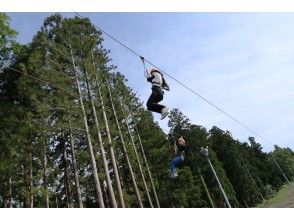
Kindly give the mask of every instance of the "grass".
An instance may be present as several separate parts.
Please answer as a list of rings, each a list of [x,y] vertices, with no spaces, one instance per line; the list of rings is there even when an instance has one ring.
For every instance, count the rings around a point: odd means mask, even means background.
[[[288,184],[284,185],[274,197],[263,201],[264,202],[260,204],[256,207],[260,208],[279,207],[293,207],[294,203],[294,190],[293,188],[294,184],[292,181],[291,185]]]

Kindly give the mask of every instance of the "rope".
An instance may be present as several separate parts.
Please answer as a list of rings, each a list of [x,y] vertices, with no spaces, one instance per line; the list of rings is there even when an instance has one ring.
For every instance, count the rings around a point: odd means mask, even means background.
[[[143,64],[144,72],[143,72],[145,77],[147,78],[148,76],[148,72],[144,59],[144,57],[140,56],[141,60]]]

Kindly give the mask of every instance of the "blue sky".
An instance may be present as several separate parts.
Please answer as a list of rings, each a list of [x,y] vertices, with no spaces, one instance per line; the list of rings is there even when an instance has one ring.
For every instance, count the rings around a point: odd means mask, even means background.
[[[93,23],[97,25],[176,78],[275,144],[293,149],[294,115],[293,117],[294,101],[294,13],[205,13],[81,13],[82,16],[89,17]],[[172,80],[167,77],[172,90],[165,94],[164,104],[171,108],[178,108],[191,119],[192,123],[199,124],[209,129],[214,125],[231,132],[234,137],[245,142],[249,136],[254,136],[263,146],[263,151],[271,151],[273,147],[232,120]],[[128,79],[128,83],[145,103],[150,93],[150,86],[143,76],[143,68],[140,60],[124,48],[104,35],[104,47],[110,49],[112,61]],[[41,26],[45,17],[52,13],[8,13],[12,20],[11,24],[19,33],[18,40],[23,43],[31,42],[33,36]],[[161,121],[159,115],[154,114],[155,118],[163,128],[167,129],[167,120]],[[64,16],[73,16],[73,13],[63,13]]]

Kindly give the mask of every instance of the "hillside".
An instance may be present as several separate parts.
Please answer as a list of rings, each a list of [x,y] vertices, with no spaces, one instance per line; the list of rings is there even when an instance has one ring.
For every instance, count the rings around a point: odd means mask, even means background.
[[[265,200],[262,204],[257,207],[262,208],[294,208],[294,192],[293,181],[292,183],[292,187],[288,184],[282,187],[280,191],[272,198],[268,200]]]

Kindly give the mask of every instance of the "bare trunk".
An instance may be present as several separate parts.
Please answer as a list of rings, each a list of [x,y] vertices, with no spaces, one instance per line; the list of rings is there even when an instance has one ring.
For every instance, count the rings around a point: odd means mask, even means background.
[[[70,137],[70,141],[72,157],[73,168],[74,170],[75,185],[77,193],[77,197],[80,209],[81,208],[83,208],[83,205],[82,200],[80,187],[78,175],[77,162],[76,162],[74,142],[72,132],[70,128],[69,133]]]
[[[67,149],[66,142],[65,144],[64,133],[62,136],[63,158],[64,164],[64,178],[66,190],[67,198],[68,207],[71,208],[73,207],[72,195],[71,191],[70,182],[70,177],[68,167]]]
[[[148,175],[150,180],[152,190],[155,198],[156,204],[157,207],[160,208],[160,206],[157,194],[155,188],[152,176],[150,170],[146,156],[144,150],[142,143],[141,138],[136,126],[135,127],[135,128],[138,138],[141,150],[141,154],[142,153],[145,164],[145,165],[147,168]]]
[[[113,103],[111,91],[108,82],[106,82],[110,100],[111,104],[112,111],[115,118],[117,128],[119,132],[120,139],[122,144],[123,153],[125,157],[127,164],[127,166],[131,176],[132,183],[134,190],[135,194],[139,207],[143,207],[143,206],[140,194],[138,188],[136,180],[128,154],[126,148],[124,139],[122,133],[121,129],[117,116],[115,107]]]
[[[9,176],[8,187],[9,185],[8,190],[8,198],[9,204],[8,202],[9,206],[7,207],[12,208],[12,186],[11,188],[12,184],[12,178],[10,177]]]
[[[107,182],[106,184],[102,184],[103,195],[105,206],[105,207],[109,208],[110,207],[109,203],[110,205],[109,197],[109,193],[106,191],[108,191],[107,188]]]
[[[56,208],[58,208],[58,202],[57,193],[55,191],[55,198]]]
[[[28,188],[27,192],[29,192],[29,184],[28,173],[28,169],[27,164],[21,164],[22,171],[23,175],[23,181],[26,188],[27,190]],[[23,199],[24,207],[24,208],[28,208],[29,206],[29,196],[25,196],[24,201]]]
[[[119,177],[122,189],[124,189],[124,182],[122,177],[121,172],[117,173],[119,174]],[[116,165],[118,168],[119,170],[119,164],[117,159],[116,161]]]
[[[101,135],[100,126],[98,121],[97,116],[96,110],[93,98],[91,93],[91,89],[89,81],[89,79],[87,71],[85,71],[86,77],[87,80],[86,80],[88,92],[88,95],[91,102],[93,118],[94,118],[96,128],[98,141],[99,141],[100,149],[104,167],[106,178],[107,188],[110,199],[111,205],[112,207],[117,208],[117,204],[114,193],[110,177],[110,174],[108,166],[106,157],[103,143]]]
[[[80,88],[77,71],[76,70],[75,63],[72,51],[72,48],[71,50],[72,62],[75,75],[77,88],[78,92],[79,98],[80,103],[83,114],[84,123],[85,127],[87,140],[88,144],[91,162],[91,164],[93,172],[93,178],[94,176],[96,194],[98,202],[100,208],[104,208],[104,204],[103,200],[101,187],[100,185],[99,178],[97,173],[97,169],[94,152],[93,151],[89,129],[88,125],[87,118],[84,106]]]
[[[263,202],[264,200],[264,198],[256,183],[251,174],[249,170],[243,161],[242,161],[249,176],[253,183],[253,184],[258,192],[262,200]]]
[[[200,177],[201,181],[203,185],[207,196],[210,204],[213,209],[215,206],[209,192],[203,177],[202,176],[198,167],[197,165],[196,167],[197,171]]]
[[[106,126],[106,130],[108,141],[110,153],[111,158],[111,162],[113,167],[114,174],[116,186],[119,196],[119,206],[122,208],[126,207],[125,206],[125,204],[122,190],[117,166],[112,141],[107,118],[105,109],[102,97],[100,90],[100,86],[99,88],[97,84],[98,90],[98,92],[100,99],[102,107],[103,114],[104,120]]]
[[[44,172],[43,181],[45,193],[45,207],[48,208],[49,208],[49,201],[48,188],[47,181],[48,177],[47,168],[47,163],[46,148],[46,143],[44,147],[44,151],[43,155],[44,153],[43,164]]]
[[[246,200],[243,200],[246,208],[250,208],[249,207],[247,203]]]
[[[125,118],[125,122],[127,127],[128,133],[130,137],[131,141],[136,157],[139,168],[139,169],[142,179],[146,193],[148,200],[149,204],[153,209],[153,206],[152,201],[150,196],[148,187],[146,183],[145,177],[143,171],[139,157],[134,140],[132,133],[130,129],[128,121],[128,117],[126,116],[123,104],[121,103],[122,110]]]
[[[29,207],[32,208],[33,208],[34,203],[32,202],[34,202],[33,199],[34,199],[33,194],[33,170],[32,163],[33,157],[32,159],[32,154],[30,151],[29,156],[29,189],[30,193],[29,200]]]
[[[11,179],[11,175],[8,179],[7,184],[7,195],[4,201],[4,208],[12,208],[12,202],[11,204],[12,196],[12,191],[11,186],[12,182]]]
[[[30,193],[29,206],[30,208],[34,208],[34,200],[33,185],[33,157],[32,153],[30,153],[29,158],[30,159],[29,166],[29,187]]]

